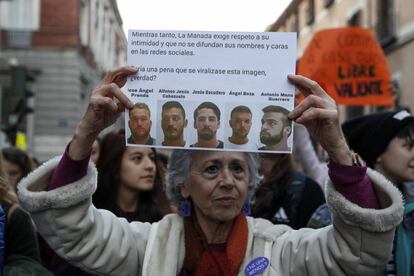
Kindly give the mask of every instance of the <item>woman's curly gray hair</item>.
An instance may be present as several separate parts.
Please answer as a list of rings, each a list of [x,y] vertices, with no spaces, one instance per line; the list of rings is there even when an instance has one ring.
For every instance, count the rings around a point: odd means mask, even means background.
[[[183,150],[179,149],[173,151],[169,159],[166,178],[167,190],[168,196],[174,205],[178,207],[180,206],[180,204],[184,199],[181,195],[181,189],[185,182],[188,176],[191,166],[193,154],[197,151],[191,150]],[[261,178],[259,174],[259,158],[257,153],[246,152],[247,161],[249,169],[249,173],[250,177],[248,187],[248,196],[247,200],[252,198],[260,182]]]

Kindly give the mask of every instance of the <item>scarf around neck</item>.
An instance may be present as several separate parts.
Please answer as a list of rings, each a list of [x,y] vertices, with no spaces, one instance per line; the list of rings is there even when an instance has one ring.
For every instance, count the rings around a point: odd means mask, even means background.
[[[206,238],[199,225],[195,216],[189,217],[184,219],[185,239],[185,255],[183,271],[180,275],[194,275],[198,276],[215,275],[222,275],[228,276],[237,275],[244,258],[247,246],[248,236],[248,228],[246,218],[242,212],[234,219],[233,225],[226,243],[219,245],[209,245]]]

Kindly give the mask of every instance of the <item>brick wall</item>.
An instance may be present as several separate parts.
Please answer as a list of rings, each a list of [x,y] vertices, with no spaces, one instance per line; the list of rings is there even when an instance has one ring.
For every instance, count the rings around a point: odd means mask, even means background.
[[[80,43],[79,38],[79,22],[80,0],[42,0],[41,3],[40,30],[34,33],[33,38],[33,47],[52,47],[67,48],[78,47]]]

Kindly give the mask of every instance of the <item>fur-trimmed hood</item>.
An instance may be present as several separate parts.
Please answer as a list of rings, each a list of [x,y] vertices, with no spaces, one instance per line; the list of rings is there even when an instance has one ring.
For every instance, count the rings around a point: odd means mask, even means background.
[[[63,208],[71,206],[89,198],[96,191],[97,177],[97,171],[92,162],[89,163],[88,168],[87,175],[81,179],[68,185],[66,185],[50,191],[46,191],[48,183],[51,177],[53,170],[58,164],[62,156],[58,156],[46,162],[23,179],[21,181],[18,185],[18,195],[20,203],[24,209],[30,212],[36,212],[46,210],[50,208]]]

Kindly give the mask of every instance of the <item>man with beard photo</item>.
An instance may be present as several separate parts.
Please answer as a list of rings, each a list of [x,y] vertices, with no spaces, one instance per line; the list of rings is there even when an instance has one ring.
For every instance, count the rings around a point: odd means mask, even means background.
[[[232,109],[230,116],[229,124],[232,130],[232,134],[225,143],[225,148],[236,149],[248,149],[256,146],[250,143],[249,142],[248,135],[250,131],[252,124],[252,115],[251,111],[248,107],[243,105],[239,105]]]
[[[161,118],[161,127],[163,131],[164,135],[164,140],[162,143],[163,146],[174,146],[181,147],[185,146],[186,142],[184,139],[184,128],[186,128],[188,122],[186,118],[185,111],[183,107],[179,102],[175,101],[169,101],[164,103],[162,107]]]
[[[150,119],[150,110],[147,104],[143,103],[136,103],[133,107],[129,112],[129,118],[128,125],[131,132],[131,136],[126,140],[130,144],[134,144],[151,145],[155,144],[155,140],[150,136],[150,132],[152,124],[152,122]]]
[[[223,148],[223,142],[217,139],[216,134],[220,126],[220,117],[221,113],[218,107],[214,103],[210,102],[203,102],[195,109],[194,114],[194,127],[197,131],[198,141],[194,144],[190,145],[190,147],[196,147],[219,148]]]
[[[284,108],[279,106],[269,105],[262,109],[264,113],[261,121],[262,125],[260,135],[260,140],[265,146],[259,148],[259,150],[284,151],[290,151],[290,147],[288,145],[287,140],[290,135],[292,131],[292,121],[288,117],[289,111]]]

